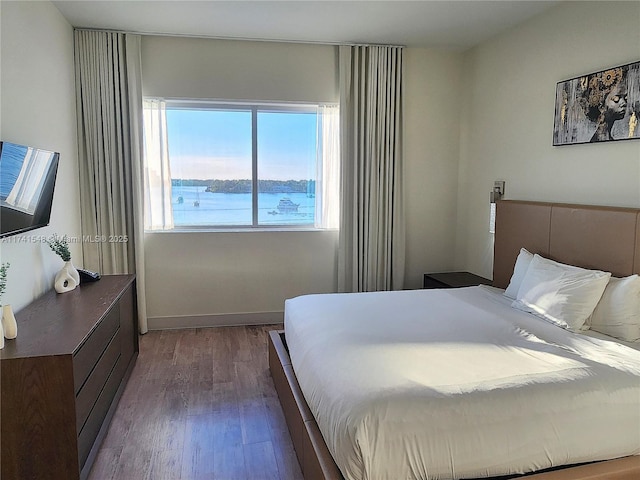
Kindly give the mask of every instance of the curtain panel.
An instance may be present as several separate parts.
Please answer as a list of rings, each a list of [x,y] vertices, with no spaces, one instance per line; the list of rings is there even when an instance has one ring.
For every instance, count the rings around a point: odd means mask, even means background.
[[[316,176],[319,187],[316,191],[316,228],[339,229],[340,181],[339,112],[339,105],[319,105],[317,115],[318,120],[317,135],[318,140],[317,157],[318,170]]]
[[[338,288],[340,292],[356,292],[401,289],[403,285],[405,249],[402,182],[403,72],[403,47],[360,46],[339,46],[340,74],[340,121],[341,177],[341,200],[338,263]]]
[[[174,228],[172,201],[172,187],[167,132],[166,109],[166,102],[161,99],[143,99],[144,133],[144,230],[170,230]]]
[[[139,322],[139,331],[144,334],[147,330],[144,273],[142,199],[142,113],[140,36],[136,35],[99,31],[74,30],[80,173],[81,217],[82,235],[93,239],[83,244],[83,258],[85,267],[108,274],[136,273]]]

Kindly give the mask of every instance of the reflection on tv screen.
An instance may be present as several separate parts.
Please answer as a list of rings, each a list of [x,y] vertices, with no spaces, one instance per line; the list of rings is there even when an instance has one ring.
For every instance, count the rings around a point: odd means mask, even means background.
[[[49,151],[15,144],[8,142],[0,142],[0,237],[47,225],[49,221],[59,154]]]

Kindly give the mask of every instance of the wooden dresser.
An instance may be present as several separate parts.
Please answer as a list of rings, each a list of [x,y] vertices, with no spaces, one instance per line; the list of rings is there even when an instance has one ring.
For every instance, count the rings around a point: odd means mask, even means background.
[[[136,289],[134,275],[105,275],[100,281],[83,284],[71,292],[59,294],[51,290],[16,314],[18,326],[18,338],[5,341],[5,349],[0,351],[0,433],[0,478],[16,480],[73,480],[86,478],[98,449],[137,357],[138,349]]]

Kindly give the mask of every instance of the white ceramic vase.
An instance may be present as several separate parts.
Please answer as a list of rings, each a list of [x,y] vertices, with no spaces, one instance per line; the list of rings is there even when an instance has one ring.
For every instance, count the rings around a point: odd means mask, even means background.
[[[2,306],[2,321],[3,337],[7,339],[15,339],[17,336],[17,324],[11,305],[7,304]]]
[[[55,278],[54,287],[57,293],[64,293],[70,291],[74,289],[79,285],[80,281],[79,274],[77,270],[73,265],[70,260],[66,261],[63,267],[58,273]]]
[[[0,321],[0,349],[3,349],[5,345],[5,339],[2,326],[2,324]]]

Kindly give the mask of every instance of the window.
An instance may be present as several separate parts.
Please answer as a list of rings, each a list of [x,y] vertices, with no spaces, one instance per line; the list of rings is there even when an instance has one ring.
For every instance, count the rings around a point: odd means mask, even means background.
[[[338,182],[338,110],[336,106],[285,104],[254,104],[146,99],[144,103],[145,143],[145,227],[149,230],[212,228],[294,227],[299,228],[337,228]]]

